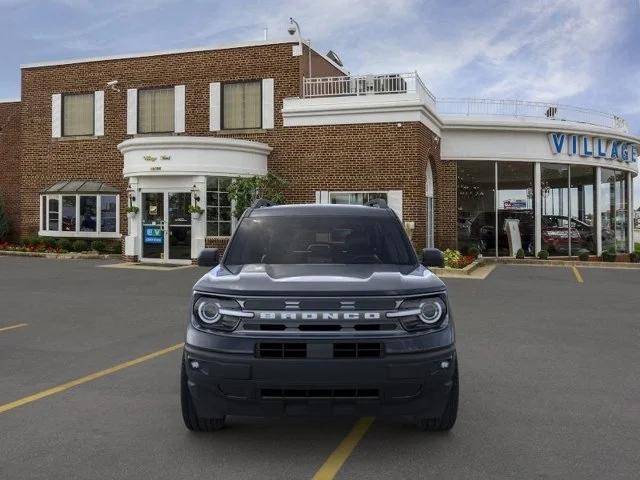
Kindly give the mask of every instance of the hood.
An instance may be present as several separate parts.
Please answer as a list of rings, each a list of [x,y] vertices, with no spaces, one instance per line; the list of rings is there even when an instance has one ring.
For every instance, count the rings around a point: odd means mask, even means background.
[[[202,277],[194,286],[195,290],[207,292],[242,296],[247,295],[292,295],[325,296],[331,295],[350,296],[386,295],[395,296],[429,293],[446,290],[445,285],[436,275],[421,265],[414,269],[410,265],[407,272],[402,272],[397,266],[372,264],[352,265],[319,264],[313,265],[273,265],[251,264],[245,265],[236,275],[220,265],[216,267]]]

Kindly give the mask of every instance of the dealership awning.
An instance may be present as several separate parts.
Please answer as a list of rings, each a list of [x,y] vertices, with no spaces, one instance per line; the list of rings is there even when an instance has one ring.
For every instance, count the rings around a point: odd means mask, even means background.
[[[41,191],[42,194],[63,194],[67,193],[72,194],[107,194],[111,193],[116,194],[121,191],[117,188],[103,182],[91,180],[71,180],[59,182]]]

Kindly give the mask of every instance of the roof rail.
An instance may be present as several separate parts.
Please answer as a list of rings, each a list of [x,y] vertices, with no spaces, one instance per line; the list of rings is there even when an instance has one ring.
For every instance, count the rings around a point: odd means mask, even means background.
[[[389,208],[385,199],[379,198],[374,198],[376,199],[372,199],[365,203],[365,206],[372,207],[382,208],[384,209]]]
[[[252,205],[250,208],[255,209],[263,207],[270,207],[275,205],[275,203],[271,201],[266,199],[260,198],[261,199],[257,199]]]

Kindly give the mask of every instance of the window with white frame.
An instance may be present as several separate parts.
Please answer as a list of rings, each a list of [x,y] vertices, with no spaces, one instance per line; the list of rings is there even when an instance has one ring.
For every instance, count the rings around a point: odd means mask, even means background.
[[[119,237],[119,195],[114,192],[106,191],[102,193],[82,193],[74,190],[88,184],[97,185],[104,185],[99,183],[79,181],[60,182],[41,194],[41,208],[40,235],[48,236],[67,237]]]
[[[89,93],[83,93],[63,94],[62,99],[62,136],[89,136],[94,135],[94,126],[95,114],[94,116],[95,101],[94,92]]]
[[[251,81],[247,82],[226,83],[222,85],[222,129],[256,129],[262,127],[262,81]]]
[[[232,177],[207,177],[207,200],[206,205],[207,223],[206,236],[230,236],[232,228],[232,206],[231,201],[228,195],[228,188],[232,181]]]
[[[175,126],[175,90],[173,86],[169,88],[160,88],[140,89],[137,94],[138,102],[137,127],[138,133],[161,133],[174,132]]]
[[[380,191],[378,192],[329,192],[329,203],[334,204],[348,204],[363,205],[372,200],[377,199],[388,200],[388,193],[385,191]]]

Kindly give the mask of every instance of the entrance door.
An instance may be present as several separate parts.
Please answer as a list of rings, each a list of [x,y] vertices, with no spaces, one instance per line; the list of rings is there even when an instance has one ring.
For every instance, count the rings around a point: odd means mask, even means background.
[[[191,216],[187,209],[191,203],[191,193],[179,192],[174,193],[168,193],[168,253],[167,257],[171,260],[191,260]]]
[[[183,192],[142,192],[142,261],[158,261],[162,262],[175,261],[183,262],[191,260],[191,218],[187,209],[191,202],[191,193]]]

